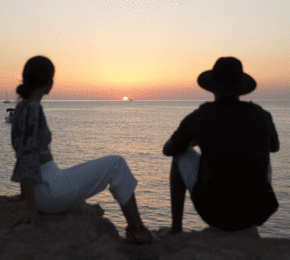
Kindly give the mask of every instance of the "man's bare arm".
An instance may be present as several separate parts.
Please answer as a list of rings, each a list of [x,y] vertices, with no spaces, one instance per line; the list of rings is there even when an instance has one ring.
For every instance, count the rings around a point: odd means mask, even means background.
[[[280,146],[278,136],[277,134],[273,135],[271,137],[271,145],[270,150],[271,148],[270,152],[278,152],[280,148]]]
[[[167,156],[172,156],[177,155],[178,151],[177,153],[177,148],[172,142],[170,138],[165,144],[163,148],[163,154]],[[192,147],[196,146],[197,144],[196,140],[191,140],[188,145]]]

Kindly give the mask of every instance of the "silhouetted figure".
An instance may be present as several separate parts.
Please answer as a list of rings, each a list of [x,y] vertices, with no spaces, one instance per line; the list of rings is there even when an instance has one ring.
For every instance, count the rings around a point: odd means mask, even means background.
[[[14,122],[12,128],[12,144],[16,154],[17,162],[11,180],[15,182],[21,182],[21,195],[16,196],[11,200],[18,201],[25,199],[27,203],[28,209],[26,216],[18,221],[19,223],[28,222],[36,223],[39,217],[38,212],[53,213],[58,213],[66,211],[76,204],[83,202],[86,199],[97,194],[105,189],[108,184],[110,184],[110,190],[115,198],[119,203],[128,224],[126,231],[128,242],[143,244],[151,243],[152,239],[151,233],[144,226],[139,214],[136,203],[134,192],[137,182],[123,158],[119,156],[108,156],[91,161],[66,169],[62,170],[58,168],[53,159],[49,146],[52,139],[52,135],[47,125],[44,113],[40,103],[44,95],[48,94],[52,88],[54,75],[54,66],[48,58],[41,56],[37,56],[28,60],[24,67],[23,74],[23,84],[17,87],[17,92],[22,99],[18,104],[15,110]]]
[[[203,72],[198,78],[198,83],[200,87],[213,93],[216,101],[205,103],[183,119],[178,128],[164,146],[163,153],[168,156],[173,156],[170,180],[172,216],[172,233],[182,232],[182,220],[185,191],[189,190],[195,208],[203,220],[212,227],[226,231],[238,231],[251,227],[255,229],[266,221],[278,208],[278,203],[271,186],[271,177],[270,152],[277,152],[279,148],[278,136],[270,113],[266,111],[253,102],[240,101],[239,96],[252,92],[256,87],[256,82],[252,77],[244,73],[241,62],[237,59],[232,57],[223,57],[218,59],[212,70]],[[201,151],[201,156],[190,146],[198,145]]]

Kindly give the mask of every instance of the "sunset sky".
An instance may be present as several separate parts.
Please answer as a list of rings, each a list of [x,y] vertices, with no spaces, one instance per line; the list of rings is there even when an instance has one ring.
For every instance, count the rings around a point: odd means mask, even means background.
[[[200,73],[211,68],[219,56],[235,56],[243,61],[244,71],[256,79],[259,88],[248,98],[257,99],[290,99],[289,83],[290,73],[290,0],[284,0],[173,0],[169,1],[139,0],[48,0],[44,1],[32,0],[1,0],[0,19],[0,100],[4,100],[7,93],[8,99],[15,99],[15,87],[19,84],[24,63],[32,56],[41,55],[49,57],[56,66],[55,85],[48,99],[105,100],[121,100],[124,96],[134,100],[191,100],[210,99],[212,95],[198,87],[196,80]]]

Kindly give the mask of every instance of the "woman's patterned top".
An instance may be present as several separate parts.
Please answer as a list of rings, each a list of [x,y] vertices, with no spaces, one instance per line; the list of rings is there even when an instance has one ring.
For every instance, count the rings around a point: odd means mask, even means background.
[[[12,145],[16,153],[17,162],[12,176],[11,181],[18,182],[26,178],[32,179],[39,183],[42,182],[40,170],[40,163],[39,156],[45,154],[50,153],[49,145],[51,141],[51,133],[46,122],[42,107],[37,101],[26,99],[24,99],[16,106],[12,128],[11,136],[12,140]]]

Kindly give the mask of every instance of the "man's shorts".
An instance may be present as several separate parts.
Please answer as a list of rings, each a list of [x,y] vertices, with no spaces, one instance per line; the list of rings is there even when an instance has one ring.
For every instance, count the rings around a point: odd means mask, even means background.
[[[191,195],[194,186],[197,180],[199,166],[200,158],[200,154],[197,153],[192,147],[188,147],[187,151],[183,154],[181,155],[177,158],[178,162],[178,167],[179,171],[187,190],[188,190]],[[271,178],[272,174],[271,165],[269,162],[268,169],[267,180],[270,185],[271,183]]]

